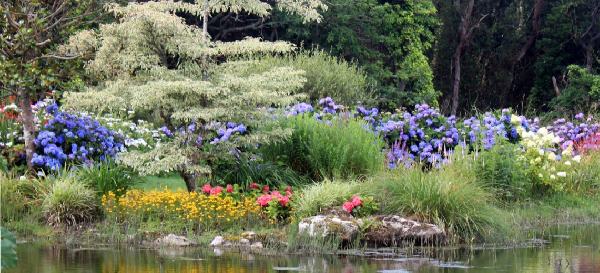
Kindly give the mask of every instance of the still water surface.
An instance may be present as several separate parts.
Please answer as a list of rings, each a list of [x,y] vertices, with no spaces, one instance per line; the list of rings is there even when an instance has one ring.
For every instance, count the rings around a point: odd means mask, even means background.
[[[151,272],[212,273],[238,272],[242,273],[293,272],[353,273],[358,272],[405,273],[420,273],[463,272],[476,273],[487,272],[534,273],[600,273],[600,224],[592,225],[555,227],[533,237],[539,238],[535,242],[539,243],[541,239],[549,241],[542,245],[513,248],[497,248],[451,249],[435,251],[427,255],[413,255],[401,257],[365,257],[342,255],[309,256],[305,255],[279,255],[273,256],[238,253],[223,253],[216,251],[196,248],[176,249],[149,249],[109,247],[81,248],[50,247],[27,243],[18,245],[19,264],[17,268],[4,271],[8,273],[93,273],[147,273]]]

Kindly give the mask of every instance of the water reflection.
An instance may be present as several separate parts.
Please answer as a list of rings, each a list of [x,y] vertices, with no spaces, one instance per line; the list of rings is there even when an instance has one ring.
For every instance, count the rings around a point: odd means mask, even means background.
[[[23,244],[18,247],[19,261],[18,268],[5,271],[9,273],[29,273],[33,272],[50,273],[66,272],[71,273],[87,272],[102,273],[144,273],[153,272],[212,273],[305,272],[344,273],[371,272],[397,273],[464,272],[472,272],[573,273],[600,273],[600,225],[555,228],[537,236],[551,242],[543,246],[505,249],[492,249],[427,251],[427,255],[413,255],[401,258],[372,258],[352,256],[316,256],[286,255],[268,256],[245,253],[234,253],[192,248],[162,249],[116,248],[112,247],[86,248],[43,247],[35,244]]]

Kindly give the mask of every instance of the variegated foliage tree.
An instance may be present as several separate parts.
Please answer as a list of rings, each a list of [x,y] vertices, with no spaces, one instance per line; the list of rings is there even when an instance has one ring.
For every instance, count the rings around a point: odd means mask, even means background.
[[[267,132],[255,130],[259,124],[268,120],[267,113],[269,108],[288,105],[303,97],[296,92],[305,83],[304,72],[287,67],[277,67],[263,73],[254,73],[249,64],[268,54],[284,54],[294,50],[294,46],[286,42],[266,42],[253,38],[232,42],[211,41],[206,31],[186,24],[177,14],[186,13],[206,19],[211,15],[222,12],[254,14],[258,16],[268,16],[272,9],[277,8],[302,17],[308,21],[320,21],[318,10],[327,8],[319,0],[279,0],[266,2],[255,0],[197,0],[197,3],[190,3],[166,1],[139,3],[130,3],[125,6],[111,5],[106,8],[119,19],[114,23],[101,25],[98,30],[83,31],[72,37],[60,50],[63,55],[79,55],[89,59],[87,69],[97,83],[84,92],[65,94],[65,107],[83,109],[99,113],[133,111],[165,125],[164,131],[171,139],[149,150],[128,151],[121,156],[121,161],[144,175],[149,175],[167,172],[178,172],[184,179],[189,191],[195,190],[197,177],[210,173],[210,162],[217,157],[226,156],[239,147],[272,141],[289,134],[287,130],[276,128]]]

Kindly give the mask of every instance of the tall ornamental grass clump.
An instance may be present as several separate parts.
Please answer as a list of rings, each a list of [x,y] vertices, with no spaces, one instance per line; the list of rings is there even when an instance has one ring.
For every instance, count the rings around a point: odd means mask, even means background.
[[[569,185],[573,192],[589,195],[600,195],[600,151],[590,151],[584,155],[579,163],[566,178],[568,180],[567,184]]]
[[[140,180],[139,175],[130,168],[110,160],[102,163],[89,166],[82,166],[77,172],[77,176],[80,181],[96,191],[98,196],[101,196],[110,192],[112,192],[118,196],[122,195],[136,183]]]
[[[95,218],[99,211],[99,201],[95,192],[84,184],[70,177],[64,177],[55,181],[47,194],[44,198],[42,205],[43,214],[48,224],[52,226],[70,226],[81,223],[89,222]]]
[[[325,178],[349,178],[372,174],[384,168],[384,157],[382,151],[384,143],[378,136],[367,130],[364,122],[353,119],[338,119],[322,121],[308,115],[291,116],[284,120],[284,126],[293,130],[291,137],[281,142],[265,146],[261,150],[266,160],[284,163],[301,174],[306,175],[316,180],[321,180]]]
[[[319,214],[325,209],[335,207],[341,207],[341,204],[353,195],[357,193],[359,189],[360,183],[355,181],[335,181],[325,180],[325,181],[308,186],[302,189],[300,196],[302,196],[302,201],[297,204],[296,212],[299,217],[306,217]]]
[[[254,159],[249,159],[241,155],[240,157],[232,161],[227,160],[216,165],[213,170],[213,178],[217,183],[221,182],[233,184],[240,184],[247,188],[252,182],[258,182],[272,186],[291,185],[295,186],[307,183],[308,179],[300,175],[288,167],[284,165],[273,162]]]
[[[31,220],[35,222],[41,215],[40,207],[41,203],[40,199],[48,189],[47,184],[42,180],[19,180],[10,178],[0,173],[0,200],[2,200],[2,204],[0,207],[0,218],[1,224],[7,226],[7,225],[12,227],[10,223],[22,221],[27,221]]]
[[[381,174],[365,184],[361,189],[365,193],[375,197],[381,207],[381,212],[385,214],[397,214],[415,217],[423,221],[430,222],[440,225],[450,234],[453,239],[468,242],[483,238],[488,238],[503,227],[503,220],[500,210],[493,205],[495,201],[492,195],[477,183],[472,169],[465,163],[456,162],[439,169],[435,169],[428,172],[423,172],[418,168],[402,169]]]

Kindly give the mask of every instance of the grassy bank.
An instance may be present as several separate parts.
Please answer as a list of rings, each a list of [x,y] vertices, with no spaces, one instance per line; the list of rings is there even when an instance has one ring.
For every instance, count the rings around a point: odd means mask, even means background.
[[[196,241],[202,246],[207,246],[215,236],[220,235],[235,241],[242,232],[249,230],[255,231],[267,247],[281,250],[311,252],[333,252],[339,247],[339,242],[332,238],[314,239],[297,233],[297,226],[294,221],[303,217],[317,214],[336,206],[354,194],[377,194],[375,200],[379,206],[378,214],[397,214],[440,225],[451,234],[451,245],[484,243],[489,244],[517,244],[529,239],[531,235],[558,224],[576,224],[600,222],[600,195],[556,194],[540,198],[508,203],[498,202],[492,195],[473,184],[462,174],[457,173],[453,181],[446,176],[442,180],[437,173],[406,172],[401,175],[384,174],[365,181],[329,181],[300,188],[302,199],[297,200],[295,213],[289,224],[266,221],[262,218],[245,218],[237,224],[229,226],[217,223],[203,226],[199,223],[160,216],[117,219],[105,212],[90,223],[67,227],[62,226],[52,227],[46,221],[42,201],[37,201],[33,192],[28,192],[24,181],[2,182],[3,201],[2,212],[2,225],[15,232],[20,240],[32,240],[53,241],[57,243],[73,243],[94,244],[101,243],[137,245],[170,233],[186,236]],[[343,247],[362,248],[360,244],[355,243]]]

